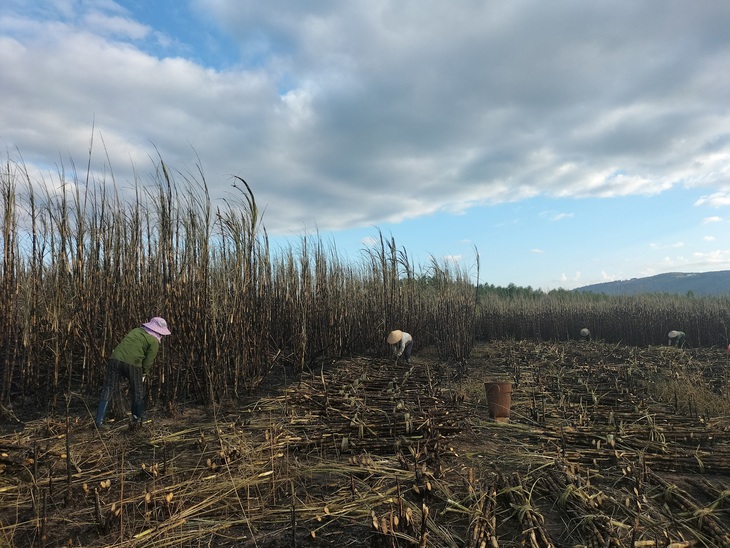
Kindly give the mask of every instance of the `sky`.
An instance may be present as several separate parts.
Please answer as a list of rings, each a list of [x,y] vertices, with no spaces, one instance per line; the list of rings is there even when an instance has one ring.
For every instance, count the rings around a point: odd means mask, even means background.
[[[453,263],[488,284],[550,290],[676,272],[730,270],[730,2],[671,0],[456,0],[452,2],[429,0],[266,0],[4,0],[0,5],[0,141],[5,163],[22,163],[35,181],[53,186],[70,165],[84,170],[90,155],[93,180],[109,185],[111,171],[119,188],[151,180],[160,157],[182,177],[201,168],[215,206],[235,196],[233,177],[241,177],[251,186],[273,247],[293,245],[313,233],[335,248],[345,261],[357,261],[381,234],[406,252],[417,268]]]

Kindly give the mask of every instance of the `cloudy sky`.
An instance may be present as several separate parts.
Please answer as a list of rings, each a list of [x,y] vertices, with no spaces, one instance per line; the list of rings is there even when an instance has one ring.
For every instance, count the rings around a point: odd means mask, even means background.
[[[698,272],[730,269],[730,6],[726,0],[569,0],[457,0],[453,2],[426,0],[154,0],[3,0],[0,10],[0,144],[7,161],[21,161],[45,184],[57,177],[58,165],[86,166],[92,133],[94,177],[104,182],[111,166],[118,185],[151,179],[157,154],[182,174],[202,167],[214,201],[232,197],[232,175],[247,180],[264,212],[264,224],[274,241],[295,242],[304,234],[317,233],[354,261],[379,233],[396,241],[419,266],[451,259],[472,270],[479,252],[482,283],[570,289],[588,284],[672,272]]]

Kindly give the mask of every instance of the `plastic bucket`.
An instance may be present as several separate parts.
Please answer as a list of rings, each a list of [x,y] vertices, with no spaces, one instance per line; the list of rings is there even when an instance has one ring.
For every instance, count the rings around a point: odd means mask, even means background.
[[[508,422],[510,415],[512,384],[511,382],[486,382],[485,385],[489,416],[499,422]]]

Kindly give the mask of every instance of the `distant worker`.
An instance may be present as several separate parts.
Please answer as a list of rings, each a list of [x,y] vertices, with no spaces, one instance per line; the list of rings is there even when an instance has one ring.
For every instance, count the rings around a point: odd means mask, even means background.
[[[582,328],[580,331],[580,339],[583,340],[590,340],[591,336],[591,334],[588,328]]]
[[[149,374],[158,352],[162,337],[171,334],[166,322],[162,317],[153,317],[150,321],[132,329],[114,349],[108,359],[105,380],[97,410],[95,421],[97,427],[103,427],[108,405],[114,392],[118,386],[120,376],[126,378],[129,382],[132,415],[131,428],[137,427],[142,424],[145,402],[144,381]]]
[[[387,340],[388,344],[392,345],[396,360],[402,355],[408,364],[412,353],[413,339],[409,333],[398,330],[394,330],[388,335]]]
[[[685,340],[685,333],[681,331],[671,330],[668,334],[668,345],[671,346],[683,347]]]

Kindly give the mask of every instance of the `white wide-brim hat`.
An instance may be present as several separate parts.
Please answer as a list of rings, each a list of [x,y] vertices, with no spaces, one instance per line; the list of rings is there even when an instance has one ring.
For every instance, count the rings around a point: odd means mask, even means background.
[[[394,330],[389,334],[387,338],[387,342],[390,344],[394,344],[398,342],[402,339],[404,333],[400,330]]]
[[[170,335],[171,333],[167,325],[166,320],[160,317],[154,317],[147,322],[142,325],[160,335]]]

